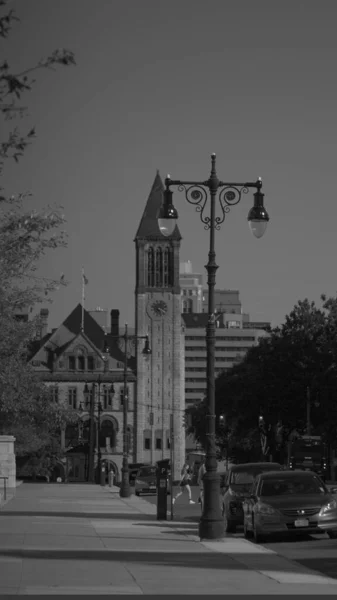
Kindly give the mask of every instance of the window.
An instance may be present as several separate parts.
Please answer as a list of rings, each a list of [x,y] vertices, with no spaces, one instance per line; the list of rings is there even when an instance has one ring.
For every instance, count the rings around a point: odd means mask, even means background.
[[[78,368],[80,371],[84,371],[85,369],[85,357],[83,356],[78,356]]]
[[[55,403],[58,403],[59,399],[59,388],[56,386],[51,386],[50,389],[51,401]]]
[[[120,390],[120,410],[122,410],[124,406],[124,386],[122,386]],[[129,390],[129,386],[127,386],[126,391],[126,399],[128,403],[128,410],[130,410],[130,405]]]
[[[144,433],[144,449],[147,450],[151,450],[151,433],[149,430],[145,430]]]
[[[183,313],[192,313],[193,311],[193,303],[192,299],[188,299],[183,302]]]
[[[99,438],[100,447],[103,448],[109,447],[111,449],[115,449],[116,445],[116,431],[113,423],[109,419],[104,419],[102,422],[100,427]]]
[[[77,406],[77,388],[75,387],[72,387],[68,388],[68,402],[69,406],[76,410]]]
[[[76,360],[74,356],[69,356],[68,361],[69,370],[75,370],[76,366]]]
[[[155,449],[158,450],[162,450],[163,446],[162,431],[163,430],[159,429],[155,431]]]
[[[147,256],[147,285],[150,287],[154,287],[154,268],[155,270],[154,263],[155,263],[154,258],[154,250],[152,247],[148,249]]]
[[[104,410],[107,410],[112,408],[112,395],[107,387],[104,387],[103,390],[103,406]]]
[[[162,250],[159,246],[156,251],[156,261],[155,276],[156,274],[155,281],[155,286],[157,287],[161,287],[163,282],[162,275],[163,277],[163,266],[162,261],[163,261],[162,257],[163,255]]]
[[[92,356],[88,356],[88,369],[89,371],[93,371],[95,367],[94,361],[94,357]]]
[[[173,285],[172,270],[172,253],[170,249],[169,248],[165,248],[164,255],[163,276],[163,283],[164,287],[167,287]]]
[[[147,283],[148,287],[168,287],[173,285],[173,256],[171,248],[167,247],[163,250],[160,246],[155,251],[153,247],[150,247],[147,251],[146,256],[147,278]]]

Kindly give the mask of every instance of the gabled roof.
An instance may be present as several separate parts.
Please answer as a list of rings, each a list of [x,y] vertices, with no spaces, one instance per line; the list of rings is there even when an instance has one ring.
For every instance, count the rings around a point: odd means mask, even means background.
[[[87,337],[94,345],[94,346],[100,350],[103,350],[104,340],[105,333],[102,328],[92,316],[84,309],[84,332]],[[82,307],[80,303],[79,303],[66,319],[63,324],[68,330],[76,335],[81,331],[82,317]]]
[[[100,355],[102,354],[102,351],[94,345],[90,338],[86,335],[84,331],[81,331],[77,334],[70,340],[61,346],[56,348],[51,348],[56,356],[60,356],[72,345],[77,341],[82,338],[83,341],[87,343],[90,348],[95,352]],[[46,343],[48,346],[48,341]]]
[[[181,235],[177,225],[172,235],[168,237],[163,236],[159,228],[157,219],[159,210],[163,202],[163,197],[164,185],[158,171],[157,173],[141,219],[135,239],[137,240],[141,239],[152,240],[181,240]]]
[[[107,334],[105,339],[105,343],[109,348],[109,353],[111,357],[120,362],[124,364],[125,360],[125,355],[123,351],[119,346],[117,340],[113,338],[112,334]],[[134,371],[136,370],[136,360],[135,356],[130,356],[127,360],[127,364],[128,370],[130,369]]]

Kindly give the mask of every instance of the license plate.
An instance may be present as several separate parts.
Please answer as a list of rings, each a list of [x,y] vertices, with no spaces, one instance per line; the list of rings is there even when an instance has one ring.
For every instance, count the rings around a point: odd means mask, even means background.
[[[306,519],[299,519],[294,522],[295,527],[307,527],[309,525],[309,521]]]
[[[156,490],[156,487],[155,486],[151,486],[149,487],[150,491],[152,491]]]

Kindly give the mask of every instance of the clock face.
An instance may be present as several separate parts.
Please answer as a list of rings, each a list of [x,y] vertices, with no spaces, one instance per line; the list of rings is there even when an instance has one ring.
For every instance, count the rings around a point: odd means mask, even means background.
[[[164,316],[166,313],[168,309],[168,307],[166,303],[162,300],[157,300],[152,303],[151,308],[153,312],[156,316]]]

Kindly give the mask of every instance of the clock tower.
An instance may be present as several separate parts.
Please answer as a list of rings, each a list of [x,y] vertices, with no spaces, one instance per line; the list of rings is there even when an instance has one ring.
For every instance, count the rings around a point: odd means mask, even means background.
[[[136,334],[140,336],[149,335],[152,354],[144,358],[141,342],[137,343],[137,393],[135,422],[136,428],[137,461],[153,464],[160,459],[173,458],[174,479],[179,479],[185,456],[185,441],[184,418],[185,407],[184,390],[184,347],[179,279],[179,255],[181,236],[177,226],[170,237],[163,236],[158,228],[157,216],[163,201],[164,185],[157,172],[135,239],[136,254],[135,322],[136,326]]]

